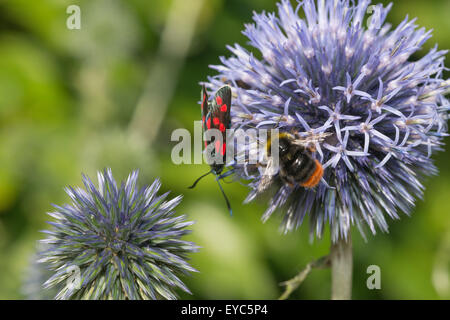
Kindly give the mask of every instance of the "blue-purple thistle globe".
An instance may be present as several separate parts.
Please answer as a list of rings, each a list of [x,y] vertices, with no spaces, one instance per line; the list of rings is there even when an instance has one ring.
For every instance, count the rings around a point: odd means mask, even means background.
[[[254,24],[248,24],[243,33],[256,51],[252,52],[238,45],[227,47],[234,54],[229,58],[221,57],[222,65],[210,66],[219,73],[209,79],[208,87],[212,93],[225,83],[231,85],[234,94],[232,106],[232,128],[276,128],[316,139],[314,156],[324,165],[324,175],[320,184],[313,189],[286,185],[279,180],[263,218],[267,220],[277,208],[283,208],[284,216],[282,226],[285,231],[297,229],[308,214],[311,236],[322,236],[325,226],[329,225],[333,242],[347,237],[353,224],[363,233],[367,226],[374,235],[377,228],[388,231],[387,217],[398,220],[400,211],[409,214],[417,198],[422,198],[424,190],[423,181],[426,176],[437,174],[437,170],[430,157],[433,152],[441,149],[447,130],[449,103],[444,96],[449,89],[450,81],[442,79],[446,51],[432,50],[415,62],[411,58],[431,36],[430,32],[415,25],[415,20],[406,19],[394,29],[384,21],[392,5],[369,7],[370,1],[364,0],[356,3],[340,0],[301,1],[295,9],[288,0],[278,3],[278,14],[254,13]],[[237,176],[247,180],[252,190],[245,201],[251,201],[259,194],[258,187],[265,169],[233,162],[233,169]]]
[[[178,196],[169,201],[165,201],[168,194],[156,195],[161,185],[157,178],[151,186],[140,188],[137,183],[138,171],[133,172],[124,183],[118,187],[109,168],[102,173],[98,173],[98,190],[87,176],[82,176],[85,189],[68,187],[66,191],[72,200],[72,204],[61,207],[55,205],[56,211],[48,214],[56,220],[48,223],[53,227],[45,233],[49,236],[41,241],[46,249],[40,253],[39,261],[52,271],[53,275],[44,283],[44,288],[59,288],[55,299],[176,299],[175,289],[179,288],[184,291],[191,293],[178,276],[196,271],[187,261],[188,255],[198,249],[194,243],[180,239],[191,231],[185,229],[193,223],[185,220],[186,216],[176,216],[174,210],[183,197]],[[77,269],[80,279],[75,279]]]

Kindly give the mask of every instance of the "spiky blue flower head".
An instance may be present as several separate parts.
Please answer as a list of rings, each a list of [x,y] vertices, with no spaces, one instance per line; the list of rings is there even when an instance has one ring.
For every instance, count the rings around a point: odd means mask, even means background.
[[[332,239],[346,238],[352,225],[356,225],[363,235],[367,225],[374,235],[378,226],[383,232],[388,230],[387,217],[398,220],[400,211],[409,214],[417,198],[421,198],[424,190],[423,178],[438,172],[430,157],[434,151],[441,149],[443,137],[446,135],[449,103],[444,96],[450,84],[442,78],[446,51],[439,51],[435,48],[416,61],[411,58],[431,36],[431,32],[417,26],[414,21],[407,18],[394,29],[384,21],[392,5],[369,7],[370,1],[320,0],[303,0],[294,8],[288,0],[278,3],[278,13],[253,13],[254,24],[248,24],[243,33],[249,40],[249,45],[257,50],[250,51],[237,44],[227,48],[234,54],[228,58],[221,57],[222,65],[210,66],[219,73],[208,80],[211,92],[226,83],[232,86],[234,97],[231,111],[233,128],[273,128],[296,133],[315,142],[315,156],[323,165],[325,171],[322,182],[313,190],[279,183],[262,218],[266,219],[278,208],[282,207],[285,213],[282,225],[285,231],[297,228],[308,214],[311,236],[321,236],[326,225],[330,226]],[[262,178],[263,168],[234,163],[234,171],[240,178],[248,179],[251,190],[247,202],[258,196],[258,186]]]
[[[102,173],[98,173],[98,190],[90,179],[83,175],[85,189],[69,187],[65,189],[72,201],[71,205],[55,206],[56,212],[48,213],[56,220],[48,223],[53,227],[48,231],[43,231],[49,236],[41,242],[48,246],[46,250],[40,253],[40,262],[48,266],[54,274],[45,282],[44,287],[63,286],[55,298],[63,299],[176,299],[175,289],[179,288],[189,293],[188,289],[178,276],[196,271],[187,261],[188,255],[198,250],[196,244],[180,239],[190,231],[185,228],[193,223],[185,220],[185,216],[174,216],[174,210],[183,197],[178,196],[169,201],[165,201],[168,194],[156,195],[162,183],[156,179],[151,186],[141,188],[137,186],[138,172],[133,172],[124,183],[118,186],[113,178],[111,170],[107,169]],[[79,279],[72,278],[77,275],[76,269],[80,275]]]
[[[58,290],[57,286],[53,287],[50,289],[44,289],[42,285],[45,281],[51,277],[53,273],[43,264],[38,262],[39,258],[38,252],[42,249],[38,247],[38,250],[30,256],[29,264],[25,273],[21,290],[21,292],[26,300],[49,300],[54,298],[57,294]]]

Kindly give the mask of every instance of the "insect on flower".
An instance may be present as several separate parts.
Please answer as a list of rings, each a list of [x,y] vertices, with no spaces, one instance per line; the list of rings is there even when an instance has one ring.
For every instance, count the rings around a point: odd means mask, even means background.
[[[266,146],[266,151],[268,158],[267,167],[266,165],[265,173],[258,186],[258,191],[261,192],[267,189],[273,183],[276,173],[278,172],[281,180],[292,188],[298,185],[307,188],[313,188],[318,185],[323,175],[324,170],[320,162],[312,156],[316,148],[307,139],[304,139],[288,132],[280,132],[275,137],[268,139]],[[278,146],[278,155],[273,155],[271,149],[274,144]]]
[[[212,101],[208,101],[208,95],[205,86],[202,86],[201,97],[202,125],[204,133],[212,129],[220,130],[222,139],[216,140],[214,136],[211,137],[210,141],[204,141],[207,159],[211,167],[211,170],[197,179],[192,186],[188,188],[193,189],[199,181],[204,177],[212,173],[216,176],[216,180],[225,199],[230,214],[232,214],[231,206],[227,197],[219,181],[223,177],[221,174],[225,166],[226,158],[226,130],[230,128],[231,120],[230,114],[231,104],[231,87],[227,85],[218,89]],[[216,161],[215,155],[220,155],[222,156],[221,161]],[[210,144],[212,148],[210,153],[208,152]]]
[[[384,23],[392,6],[376,5],[377,13],[370,17],[370,23],[365,23],[371,0],[302,0],[294,8],[290,0],[281,0],[277,5],[277,13],[254,13],[253,22],[245,25],[244,35],[249,39],[249,46],[228,46],[232,56],[220,58],[220,64],[211,66],[218,73],[208,78],[208,90],[216,90],[226,84],[232,88],[234,96],[231,117],[231,129],[276,129],[306,138],[311,137],[317,157],[324,169],[322,181],[314,189],[301,186],[303,179],[293,179],[295,168],[285,169],[274,177],[273,187],[264,191],[270,199],[263,217],[264,222],[278,209],[283,216],[282,229],[285,233],[297,228],[309,217],[311,237],[321,237],[329,225],[332,242],[348,238],[352,226],[356,226],[364,237],[367,232],[388,231],[388,219],[398,219],[400,211],[410,215],[417,199],[423,198],[425,177],[437,174],[437,169],[431,156],[442,149],[448,129],[449,100],[445,97],[450,87],[450,81],[444,77],[446,51],[434,48],[416,60],[414,55],[431,36],[431,32],[420,27],[407,17],[396,27]],[[265,168],[242,162],[229,164],[236,179],[244,181],[251,189],[245,202],[252,201],[263,193],[265,176]],[[255,144],[245,141],[233,144],[238,152],[251,154]],[[288,147],[293,140],[287,135],[279,138]],[[295,152],[304,159],[304,154],[300,148]],[[283,160],[281,156],[279,170],[283,169]],[[299,180],[294,189],[291,182]],[[295,151],[286,151],[287,156]]]

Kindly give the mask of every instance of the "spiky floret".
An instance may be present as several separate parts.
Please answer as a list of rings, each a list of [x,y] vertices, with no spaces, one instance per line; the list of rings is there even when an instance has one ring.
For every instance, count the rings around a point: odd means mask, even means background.
[[[185,229],[193,223],[185,220],[185,216],[174,216],[174,210],[183,197],[178,196],[169,201],[165,201],[168,193],[157,196],[161,183],[157,178],[150,187],[138,188],[138,171],[133,172],[124,183],[118,187],[113,177],[111,170],[107,169],[102,173],[98,173],[98,190],[88,177],[83,175],[85,189],[69,187],[65,189],[73,203],[62,207],[54,205],[56,211],[48,214],[56,220],[48,223],[53,227],[45,233],[49,236],[40,242],[47,244],[48,249],[40,253],[40,262],[49,265],[54,275],[44,283],[44,287],[48,288],[63,283],[63,287],[55,297],[59,299],[177,299],[173,289],[179,288],[189,293],[188,289],[177,275],[197,271],[186,261],[189,253],[197,251],[197,245],[180,239],[191,231]],[[75,275],[71,271],[76,267],[80,270],[79,290],[73,281],[67,281]]]
[[[45,249],[39,244],[37,250],[31,255],[29,262],[26,272],[24,274],[23,283],[21,288],[21,292],[26,300],[46,300],[53,299],[61,288],[61,286],[55,286],[49,289],[45,289],[42,285],[46,280],[52,276],[53,272],[47,268],[45,264],[38,262],[39,258],[38,252],[39,252]]]
[[[247,24],[243,34],[248,37],[250,46],[257,50],[256,55],[237,44],[227,48],[234,54],[229,58],[220,57],[222,65],[210,66],[219,73],[209,79],[208,88],[213,91],[226,83],[231,84],[235,97],[232,107],[232,128],[277,128],[313,138],[328,135],[323,141],[315,143],[316,155],[325,169],[324,179],[331,187],[322,182],[315,190],[279,184],[262,218],[267,219],[277,208],[286,207],[282,226],[285,231],[296,229],[309,214],[311,236],[322,236],[325,225],[330,224],[332,240],[347,236],[352,225],[357,225],[362,234],[367,225],[374,234],[377,226],[384,231],[389,230],[386,218],[399,219],[398,210],[409,214],[417,198],[423,195],[423,178],[437,172],[430,155],[441,148],[443,138],[446,134],[449,103],[444,96],[450,86],[450,81],[442,78],[446,51],[439,51],[435,48],[414,62],[411,58],[431,36],[430,32],[416,26],[415,21],[407,18],[394,29],[384,21],[392,5],[369,7],[370,1],[320,0],[304,0],[294,9],[288,0],[278,3],[278,14],[254,13],[254,24]],[[232,165],[237,176],[249,180],[248,184],[252,189],[246,201],[257,197],[263,169],[236,163]],[[372,12],[369,23],[365,21],[366,12]]]

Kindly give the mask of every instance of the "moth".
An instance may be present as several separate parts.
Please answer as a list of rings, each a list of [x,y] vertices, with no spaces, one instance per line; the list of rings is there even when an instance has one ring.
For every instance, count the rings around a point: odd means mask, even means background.
[[[216,140],[213,135],[209,141],[204,140],[205,148],[208,152],[208,147],[212,148],[212,153],[207,152],[208,163],[210,164],[210,171],[198,178],[190,188],[190,189],[194,188],[199,181],[204,177],[212,173],[215,177],[221,191],[225,199],[230,215],[232,211],[230,203],[220,183],[221,174],[225,166],[227,151],[226,142],[227,144],[227,129],[230,129],[231,121],[230,113],[232,92],[230,86],[226,85],[218,89],[211,102],[210,100],[209,102],[207,90],[203,84],[201,92],[201,110],[203,131],[206,132],[212,129],[216,129],[220,131],[222,137],[222,141]],[[216,156],[221,156],[221,161],[215,161]],[[210,146],[212,143],[214,147]]]

